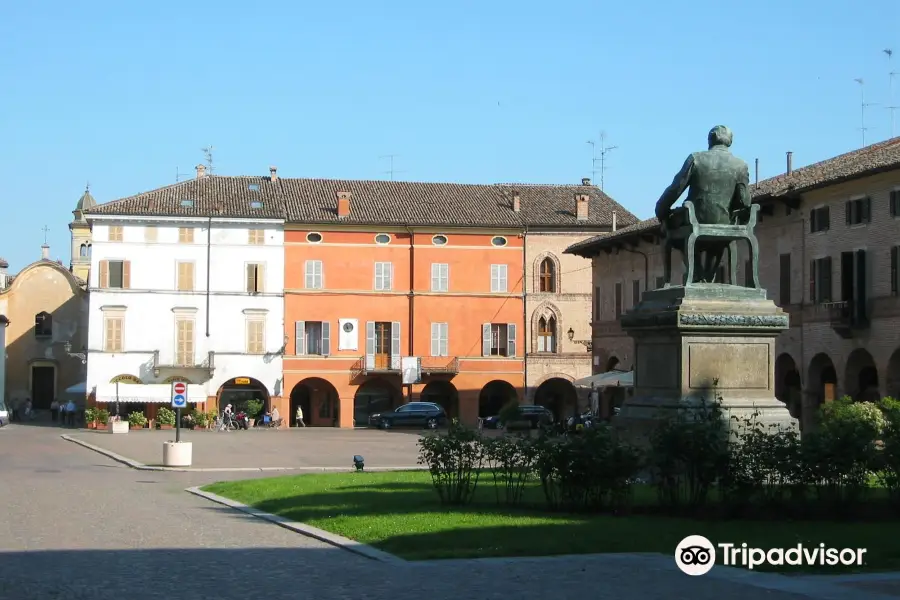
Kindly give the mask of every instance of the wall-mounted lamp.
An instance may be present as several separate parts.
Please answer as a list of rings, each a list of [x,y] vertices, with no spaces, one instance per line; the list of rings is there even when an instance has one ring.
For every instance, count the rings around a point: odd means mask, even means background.
[[[592,340],[574,340],[575,333],[571,326],[567,333],[568,339],[572,342],[586,346],[585,347],[588,352],[592,352]]]
[[[86,364],[86,353],[74,353],[70,350],[72,350],[72,346],[70,341],[66,341],[64,344],[64,348],[68,356],[75,358],[81,359],[82,364]]]

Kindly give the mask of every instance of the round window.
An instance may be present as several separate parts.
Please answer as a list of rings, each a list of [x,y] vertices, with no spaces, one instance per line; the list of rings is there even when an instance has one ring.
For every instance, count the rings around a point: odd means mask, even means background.
[[[307,234],[306,238],[308,242],[313,243],[317,243],[321,242],[323,238],[321,234],[316,232],[312,232]]]
[[[435,235],[432,239],[434,245],[443,245],[447,244],[448,240],[447,236],[441,235]]]
[[[390,243],[391,239],[390,235],[386,234],[378,234],[375,238],[376,243],[381,244],[386,244]]]
[[[505,246],[507,243],[507,239],[501,236],[496,236],[491,241],[492,245],[497,246]]]

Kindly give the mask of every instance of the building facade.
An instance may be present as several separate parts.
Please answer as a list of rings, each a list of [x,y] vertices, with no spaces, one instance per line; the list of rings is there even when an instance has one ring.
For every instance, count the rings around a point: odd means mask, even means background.
[[[806,428],[813,425],[816,409],[822,403],[844,395],[860,399],[900,395],[900,342],[895,334],[900,326],[900,297],[897,292],[900,257],[900,138],[896,138],[796,170],[792,168],[790,155],[785,173],[754,185],[754,202],[760,204],[760,221],[756,230],[760,248],[760,282],[772,300],[790,314],[790,328],[777,339],[776,394]],[[593,328],[595,362],[633,367],[633,344],[619,326],[619,316],[638,301],[643,289],[662,286],[663,262],[659,225],[654,218],[609,235],[573,245],[567,252],[592,259],[594,287]],[[748,286],[748,255],[743,249],[738,262],[738,282]],[[683,271],[679,254],[674,252],[673,281],[679,281]],[[729,275],[723,266],[720,277]]]
[[[92,232],[87,388],[96,403],[110,405],[117,400],[141,405],[151,419],[159,402],[169,402],[171,381],[187,381],[190,402],[217,407],[257,398],[268,407],[277,406],[282,392],[282,354],[285,348],[283,283],[284,273],[283,221],[281,209],[258,200],[258,183],[248,180],[223,181],[206,177],[202,168],[198,168],[198,179],[84,210]],[[227,194],[232,200],[226,204],[216,201]]]
[[[93,208],[97,205],[96,201],[90,193],[89,187],[86,187],[85,191],[79,200],[73,213],[73,220],[69,225],[71,244],[70,264],[69,269],[79,280],[89,281],[90,277],[91,254],[92,248],[92,236],[91,227],[85,218],[85,212]]]

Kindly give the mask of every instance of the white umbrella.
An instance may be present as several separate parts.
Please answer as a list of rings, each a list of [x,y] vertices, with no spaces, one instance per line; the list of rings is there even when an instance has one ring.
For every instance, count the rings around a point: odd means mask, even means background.
[[[574,381],[574,386],[585,387],[634,387],[634,375],[633,371],[609,371]]]

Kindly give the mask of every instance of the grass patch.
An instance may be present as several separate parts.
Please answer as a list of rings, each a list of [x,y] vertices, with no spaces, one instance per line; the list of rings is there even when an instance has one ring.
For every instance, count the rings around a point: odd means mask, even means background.
[[[679,541],[690,534],[704,535],[714,543],[728,542],[762,548],[791,547],[801,543],[811,548],[823,543],[830,548],[867,548],[865,571],[900,570],[900,522],[877,522],[767,521],[708,520],[642,515],[617,516],[552,513],[535,508],[544,501],[539,485],[530,485],[526,491],[526,502],[536,507],[516,510],[496,506],[494,486],[489,476],[481,479],[475,501],[467,507],[451,508],[440,506],[427,471],[299,475],[211,484],[203,489],[263,510],[362,542],[410,560],[596,553],[655,552],[672,555]],[[860,570],[848,567],[792,567],[757,568],[761,570],[795,571],[832,573]],[[636,505],[655,504],[655,492],[647,487],[636,489]]]

